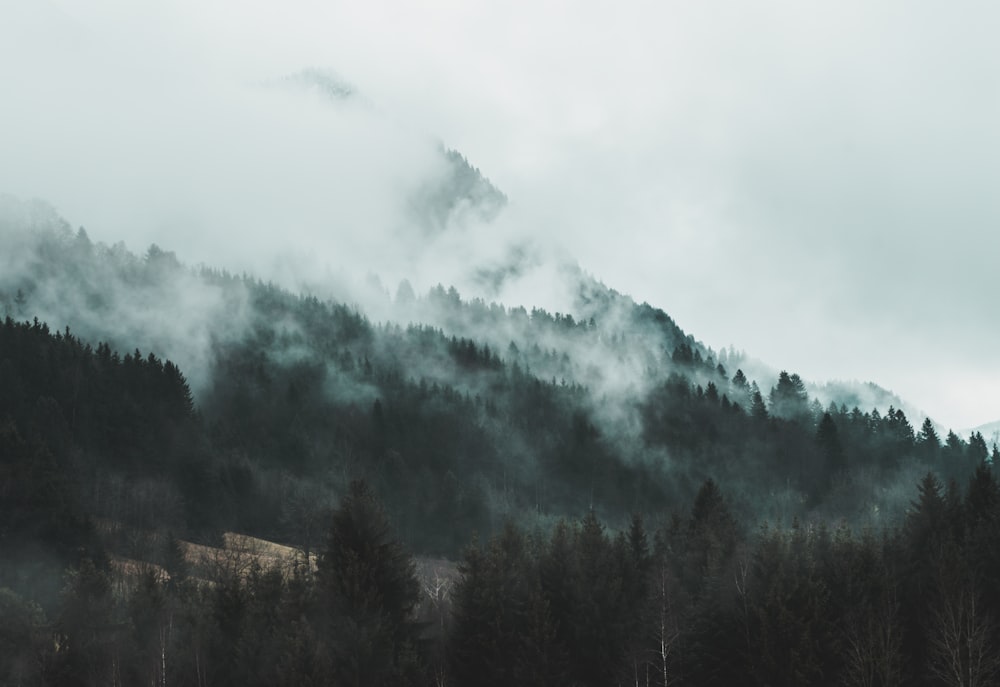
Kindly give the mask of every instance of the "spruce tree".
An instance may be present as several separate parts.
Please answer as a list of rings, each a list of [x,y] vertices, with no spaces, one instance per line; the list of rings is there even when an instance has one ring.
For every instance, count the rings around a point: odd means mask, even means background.
[[[317,590],[329,633],[332,663],[337,684],[356,685],[406,684],[414,669],[417,634],[414,613],[419,597],[419,587],[413,560],[393,534],[385,511],[365,482],[355,481],[333,515],[325,548],[317,562]]]

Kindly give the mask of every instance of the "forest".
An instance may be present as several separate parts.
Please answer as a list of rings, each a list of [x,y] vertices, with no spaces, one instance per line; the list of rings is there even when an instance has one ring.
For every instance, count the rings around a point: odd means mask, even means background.
[[[963,438],[926,418],[913,424],[898,402],[867,407],[856,389],[818,390],[790,371],[773,371],[737,351],[713,351],[680,329],[667,314],[576,273],[577,305],[572,314],[484,303],[440,286],[419,297],[404,283],[373,322],[359,306],[203,266],[191,269],[155,245],[141,257],[58,224],[3,229],[8,261],[0,277],[0,671],[0,684],[412,685],[988,685],[1000,680],[1000,491],[994,471],[999,450],[978,432]]]

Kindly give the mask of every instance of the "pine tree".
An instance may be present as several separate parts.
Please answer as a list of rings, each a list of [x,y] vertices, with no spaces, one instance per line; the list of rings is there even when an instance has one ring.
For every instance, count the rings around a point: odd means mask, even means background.
[[[367,685],[400,684],[410,670],[418,633],[413,614],[419,598],[419,588],[412,559],[392,533],[389,521],[381,505],[364,482],[355,481],[333,515],[326,546],[317,563],[317,589],[331,636],[332,661],[337,682],[356,686]]]
[[[750,401],[750,408],[749,410],[751,417],[757,420],[766,420],[769,414],[765,403],[756,382],[753,382],[751,386]]]
[[[808,397],[804,384],[799,375],[781,371],[779,376],[777,385],[771,389],[769,396],[770,407],[772,415],[788,419],[803,420],[809,416]]]
[[[843,449],[838,434],[837,426],[829,412],[823,414],[816,435],[816,442],[823,454],[825,461],[825,469],[828,475],[844,470],[846,465]]]
[[[940,440],[938,435],[930,418],[925,418],[917,437],[917,441],[922,445],[931,447],[935,449],[940,448]]]
[[[119,630],[113,622],[113,602],[110,582],[105,571],[98,569],[88,557],[81,561],[79,568],[69,572],[66,586],[63,591],[63,602],[56,624],[58,651],[54,665],[54,681],[59,684],[113,684],[118,677],[117,672],[115,645]]]
[[[557,647],[556,629],[538,570],[537,562],[530,554],[528,541],[513,524],[507,522],[501,534],[491,539],[485,550],[474,544],[467,549],[460,570],[462,577],[455,590],[454,623],[451,646],[452,677],[457,685],[492,687],[517,684],[559,684],[552,681],[562,665],[561,655]]]

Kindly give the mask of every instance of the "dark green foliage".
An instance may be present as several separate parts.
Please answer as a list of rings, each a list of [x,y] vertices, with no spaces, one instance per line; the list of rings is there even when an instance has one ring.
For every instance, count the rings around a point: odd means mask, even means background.
[[[927,447],[928,450],[935,451],[940,448],[940,440],[933,423],[929,417],[924,420],[916,440],[922,445]]]
[[[58,649],[51,669],[59,684],[74,685],[111,684],[116,678],[116,668],[113,659],[125,639],[125,626],[114,617],[114,608],[109,577],[105,571],[97,567],[86,557],[79,566],[68,573],[61,606],[55,626]]]
[[[172,609],[172,603],[165,586],[161,585],[157,575],[152,568],[139,573],[135,589],[127,603],[125,611],[129,637],[131,641],[129,648],[135,658],[129,681],[157,684],[161,684],[165,676],[162,673],[162,658],[169,639]]]
[[[922,481],[907,528],[883,535],[795,523],[790,529],[765,528],[754,537],[738,526],[717,483],[705,481],[685,518],[674,517],[656,531],[654,548],[638,515],[620,533],[609,532],[591,511],[575,525],[559,524],[549,536],[529,535],[510,524],[486,545],[468,547],[453,596],[454,621],[447,626],[446,660],[433,675],[426,672],[420,627],[413,620],[419,592],[411,560],[391,535],[386,517],[368,487],[356,482],[334,513],[314,584],[299,565],[279,573],[237,553],[217,561],[211,584],[163,580],[150,568],[136,573],[124,594],[111,582],[115,577],[86,558],[70,572],[51,627],[37,607],[10,591],[0,589],[5,626],[0,632],[0,675],[28,684],[170,683],[240,685],[368,684],[545,685],[717,685],[921,684],[922,676],[943,675],[951,660],[984,685],[997,673],[997,606],[1000,488],[985,464],[957,498],[929,475]],[[955,616],[965,618],[965,625],[948,625]]]
[[[834,674],[839,653],[833,626],[828,617],[832,611],[830,590],[815,549],[823,545],[814,534],[799,526],[788,532],[764,532],[753,562],[753,577],[747,595],[751,598],[749,619],[751,643],[749,651],[757,684],[790,685],[823,684],[825,676]]]
[[[16,429],[34,453],[50,456],[38,462],[62,473],[60,479],[69,479],[68,470],[111,471],[162,477],[168,480],[184,477],[183,465],[203,452],[203,443],[189,388],[178,367],[151,354],[143,356],[137,351],[121,358],[104,343],[93,349],[68,332],[53,334],[41,323],[16,323],[8,318],[0,329],[0,369],[6,370],[12,394],[0,395],[0,419]],[[63,508],[84,496],[80,493],[60,498]],[[99,514],[108,504],[98,503],[96,509]]]
[[[559,525],[547,543],[532,540],[510,525],[484,549],[474,546],[467,551],[461,570],[463,576],[456,593],[452,656],[454,677],[460,685],[506,685],[529,684],[608,685],[629,673],[629,655],[641,656],[643,606],[646,598],[646,576],[649,560],[641,521],[635,520],[628,535],[610,538],[592,511],[577,526]]]
[[[809,416],[808,397],[804,383],[797,374],[790,374],[782,370],[779,374],[777,385],[771,389],[769,397],[770,412],[775,416],[787,419],[803,420]]]
[[[436,323],[419,325],[374,324],[354,308],[209,269],[188,272],[170,252],[152,245],[143,257],[98,245],[65,229],[25,239],[37,267],[30,280],[0,284],[12,299],[20,288],[27,309],[49,292],[78,294],[96,314],[111,317],[122,308],[122,290],[134,290],[155,303],[169,303],[190,288],[204,291],[207,300],[226,304],[203,333],[211,343],[200,355],[198,407],[180,369],[157,355],[125,348],[128,340],[89,347],[74,336],[49,332],[45,324],[7,324],[0,354],[0,383],[11,392],[0,399],[0,421],[10,415],[23,437],[41,436],[57,462],[72,454],[74,467],[89,471],[80,489],[86,511],[144,528],[155,524],[206,537],[227,528],[309,545],[319,507],[307,514],[292,495],[314,489],[327,504],[361,476],[383,494],[404,540],[418,551],[456,556],[473,531],[494,532],[505,517],[565,516],[592,507],[613,522],[623,522],[634,509],[661,510],[691,496],[709,475],[736,485],[733,508],[749,516],[769,509],[762,495],[791,489],[807,496],[785,519],[814,512],[863,513],[865,494],[882,494],[911,459],[922,460],[944,478],[964,482],[980,460],[982,442],[955,440],[940,452],[929,439],[916,437],[901,410],[851,414],[835,405],[828,409],[841,450],[817,434],[822,414],[796,374],[780,373],[768,395],[739,368],[729,381],[724,371],[745,359],[734,351],[715,354],[679,329],[666,314],[578,275],[578,315],[506,307],[476,299],[464,301],[454,288],[436,287],[424,297],[404,298],[397,316]],[[620,361],[624,369],[645,370],[653,392],[625,398],[605,395],[610,375],[590,360]],[[128,486],[141,481],[152,498],[141,498]],[[843,487],[859,479],[871,482],[861,490]]]
[[[172,254],[153,246],[143,258],[91,244],[82,232],[45,243],[32,279],[0,284],[3,308],[25,318],[55,279],[66,279],[96,313],[111,313],[116,294],[100,284],[126,285],[145,295],[169,293],[174,280],[189,280],[243,314],[213,321],[196,397],[176,364],[120,342],[92,344],[40,322],[5,321],[0,329],[0,612],[0,681],[29,684],[429,684],[510,685],[923,684],[953,658],[966,675],[991,680],[996,665],[974,665],[969,647],[1000,648],[1000,497],[986,440],[949,433],[943,444],[929,419],[916,433],[903,411],[821,406],[797,375],[781,372],[767,396],[738,368],[744,356],[714,353],[683,333],[664,313],[581,278],[578,315],[501,307],[438,286],[422,299],[401,289],[408,312],[431,313],[433,325],[373,324],[356,309],[223,273],[186,271]],[[239,553],[207,570],[191,565],[184,540],[219,544],[222,531],[243,532],[301,546],[305,555],[277,571]],[[456,556],[476,531],[485,532],[487,544],[467,547],[457,587],[438,583],[433,629],[416,623],[420,587],[402,543],[421,554]],[[644,372],[643,392],[618,390],[592,358]],[[893,520],[891,496],[917,470],[928,471],[906,517]],[[861,532],[825,525],[843,517],[880,528]],[[968,614],[955,652],[946,620]],[[764,516],[778,523],[749,535]],[[558,519],[585,512],[573,525]]]
[[[769,415],[768,411],[757,385],[755,381],[751,386],[750,401],[750,407],[749,411],[752,418],[759,421],[766,420]]]
[[[500,535],[492,539],[484,550],[474,544],[467,550],[461,567],[462,579],[455,592],[455,619],[450,650],[453,677],[458,685],[496,685],[562,683],[565,657],[557,641],[550,605],[543,592],[538,575],[538,562],[530,549],[531,544],[519,530],[508,524]]]
[[[14,424],[9,421],[5,426],[0,426],[0,586],[9,587],[47,605],[54,602],[61,583],[61,576],[63,568],[78,562],[82,551],[100,555],[101,549],[91,525],[82,511],[65,472],[45,446],[36,440],[29,444],[20,434]]]
[[[366,484],[358,481],[351,484],[348,493],[333,514],[326,545],[317,562],[317,594],[332,648],[332,670],[336,682],[358,686],[371,685],[403,684],[419,675],[421,668],[416,658],[418,633],[412,620],[419,597],[419,589],[412,560],[392,534],[386,514]]]
[[[840,441],[836,424],[830,413],[826,412],[822,416],[816,435],[816,442],[819,447],[825,461],[825,471],[830,475],[846,469],[847,465],[842,446]]]
[[[51,652],[44,629],[46,623],[44,613],[38,605],[21,597],[8,588],[0,587],[0,670],[0,685],[42,685],[43,670],[50,657]]]

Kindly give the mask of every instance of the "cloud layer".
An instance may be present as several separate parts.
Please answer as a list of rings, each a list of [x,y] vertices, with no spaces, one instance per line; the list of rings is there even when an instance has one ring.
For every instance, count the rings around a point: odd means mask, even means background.
[[[125,2],[41,0],[2,10],[0,70],[4,114],[0,132],[0,191],[50,200],[72,223],[85,225],[96,240],[125,240],[137,251],[154,240],[189,260],[258,271],[274,278],[320,280],[371,267],[388,285],[405,275],[419,288],[461,280],[471,262],[501,263],[512,245],[532,244],[539,255],[568,254],[609,284],[666,309],[683,327],[715,347],[733,344],[810,379],[869,378],[891,388],[947,425],[967,427],[1000,418],[1000,352],[995,302],[995,256],[1000,254],[1000,201],[991,187],[1000,166],[1000,96],[995,88],[1000,62],[992,41],[1000,10],[988,3],[910,3],[680,2],[340,3],[172,3],[140,9]],[[430,134],[461,151],[510,196],[511,205],[494,227],[463,227],[431,240],[408,233],[405,201],[413,187],[442,172]],[[366,97],[342,106],[260,85],[308,66],[336,69]],[[557,305],[548,280],[533,272],[531,287],[517,286],[503,296]]]

